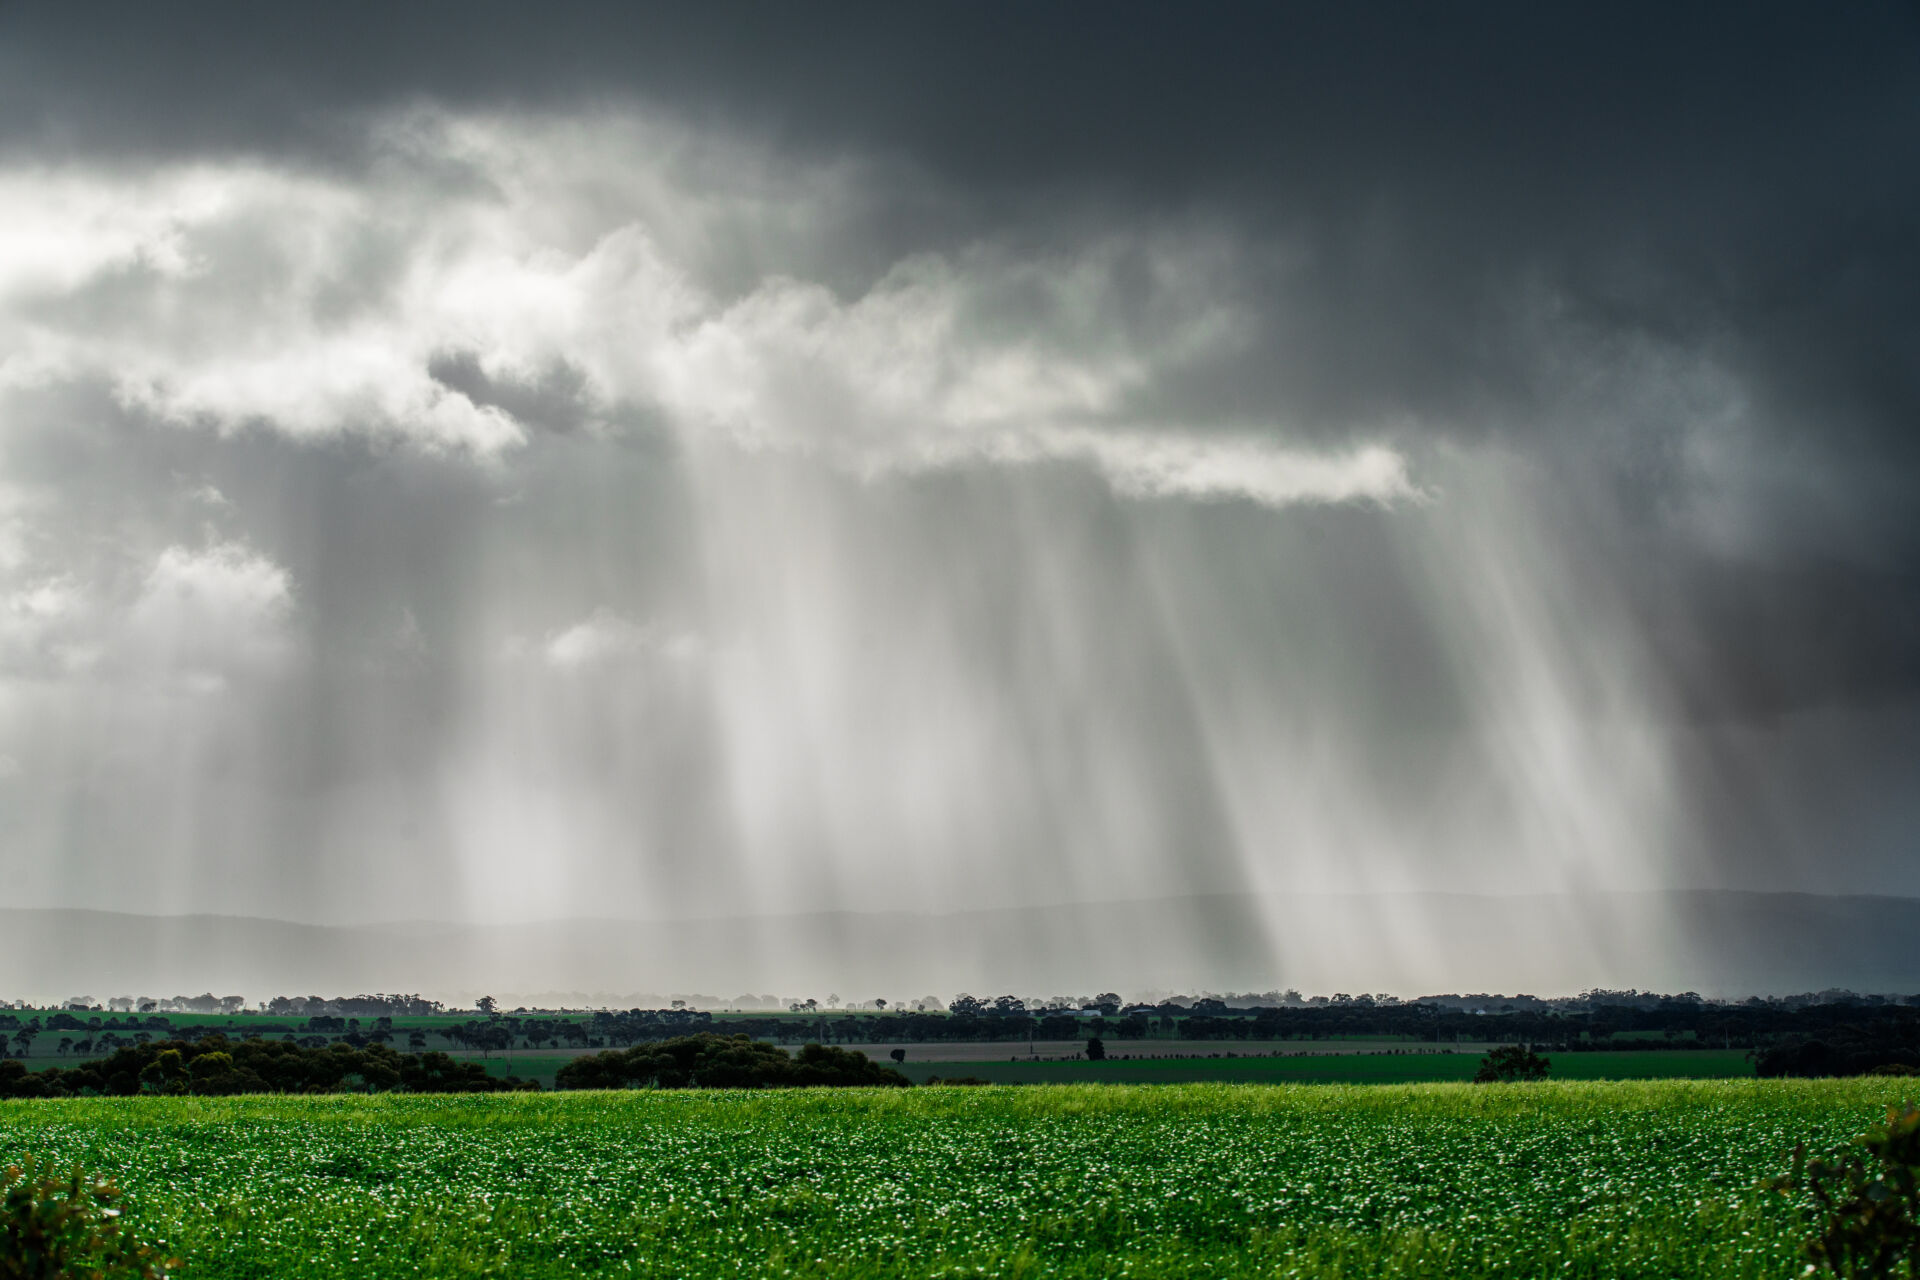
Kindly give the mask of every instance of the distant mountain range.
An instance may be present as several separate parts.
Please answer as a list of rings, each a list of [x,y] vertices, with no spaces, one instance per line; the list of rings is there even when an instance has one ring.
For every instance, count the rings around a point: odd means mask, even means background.
[[[1022,907],[937,914],[851,912],[660,922],[585,919],[535,923],[326,926],[213,915],[149,916],[74,909],[0,909],[0,998],[61,999],[76,995],[305,994],[414,991],[463,1003],[483,991],[517,1001],[606,1003],[690,993],[902,999],[956,993],[1086,994],[1097,990],[1390,992],[1403,996],[1452,991],[1563,994],[1594,987],[1697,991],[1710,996],[1781,994],[1840,987],[1863,991],[1920,992],[1920,899],[1715,891],[1511,896],[1427,893],[1364,895],[1201,895],[1147,901]]]

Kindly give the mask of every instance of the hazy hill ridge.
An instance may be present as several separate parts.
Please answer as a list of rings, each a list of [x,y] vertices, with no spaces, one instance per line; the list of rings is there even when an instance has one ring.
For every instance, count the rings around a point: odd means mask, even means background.
[[[149,916],[76,909],[0,909],[0,997],[56,999],[76,994],[230,992],[249,996],[383,990],[463,997],[482,991],[837,992],[850,999],[997,990],[1064,992],[1116,988],[1430,992],[1446,990],[1562,993],[1600,986],[1742,995],[1846,987],[1864,991],[1920,991],[1920,900],[1888,897],[1696,891],[1499,897],[1461,894],[1197,896],[1133,902],[1020,907],[937,915],[889,911],[676,921],[570,920],[517,924],[318,925],[211,915]]]

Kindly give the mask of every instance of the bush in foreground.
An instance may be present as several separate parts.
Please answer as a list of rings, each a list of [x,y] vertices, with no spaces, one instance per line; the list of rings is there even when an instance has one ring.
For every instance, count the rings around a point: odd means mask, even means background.
[[[555,1076],[557,1089],[694,1088],[743,1088],[875,1086],[908,1086],[911,1082],[897,1071],[874,1062],[857,1052],[809,1043],[791,1057],[779,1047],[742,1036],[726,1037],[703,1033],[579,1057],[561,1067]]]
[[[1805,1246],[1806,1256],[1818,1266],[1848,1277],[1920,1277],[1920,1108],[1889,1108],[1884,1122],[1869,1129],[1849,1148],[1830,1157],[1807,1160],[1804,1144],[1795,1149],[1791,1173],[1767,1184],[1786,1193],[1806,1192],[1818,1232]]]
[[[174,1263],[138,1241],[119,1215],[120,1192],[110,1183],[89,1178],[77,1163],[64,1175],[50,1173],[29,1156],[24,1165],[0,1170],[0,1280],[148,1280],[163,1275]]]

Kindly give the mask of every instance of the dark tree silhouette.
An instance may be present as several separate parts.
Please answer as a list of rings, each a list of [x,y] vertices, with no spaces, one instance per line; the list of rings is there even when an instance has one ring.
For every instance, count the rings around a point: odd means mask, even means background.
[[[1496,1047],[1483,1058],[1474,1078],[1475,1083],[1529,1081],[1545,1080],[1549,1071],[1550,1062],[1527,1046],[1515,1044]]]
[[[906,1087],[912,1082],[894,1070],[874,1062],[857,1052],[811,1043],[792,1056],[776,1046],[741,1036],[726,1037],[705,1033],[578,1057],[555,1073],[557,1089],[609,1088],[736,1088],[874,1086]]]

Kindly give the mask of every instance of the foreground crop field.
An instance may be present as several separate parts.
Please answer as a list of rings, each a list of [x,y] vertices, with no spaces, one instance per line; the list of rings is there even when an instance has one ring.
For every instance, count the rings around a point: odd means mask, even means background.
[[[91,1100],[0,1103],[0,1154],[77,1158],[123,1181],[134,1221],[204,1277],[419,1275],[868,1276],[1175,1276],[1396,1275],[1777,1277],[1798,1271],[1793,1206],[1756,1188],[1798,1140],[1837,1145],[1913,1088],[1910,1080],[1815,1082],[1744,1081],[1496,1086],[1094,1086],[761,1093],[623,1093],[454,1098],[376,1097]]]

